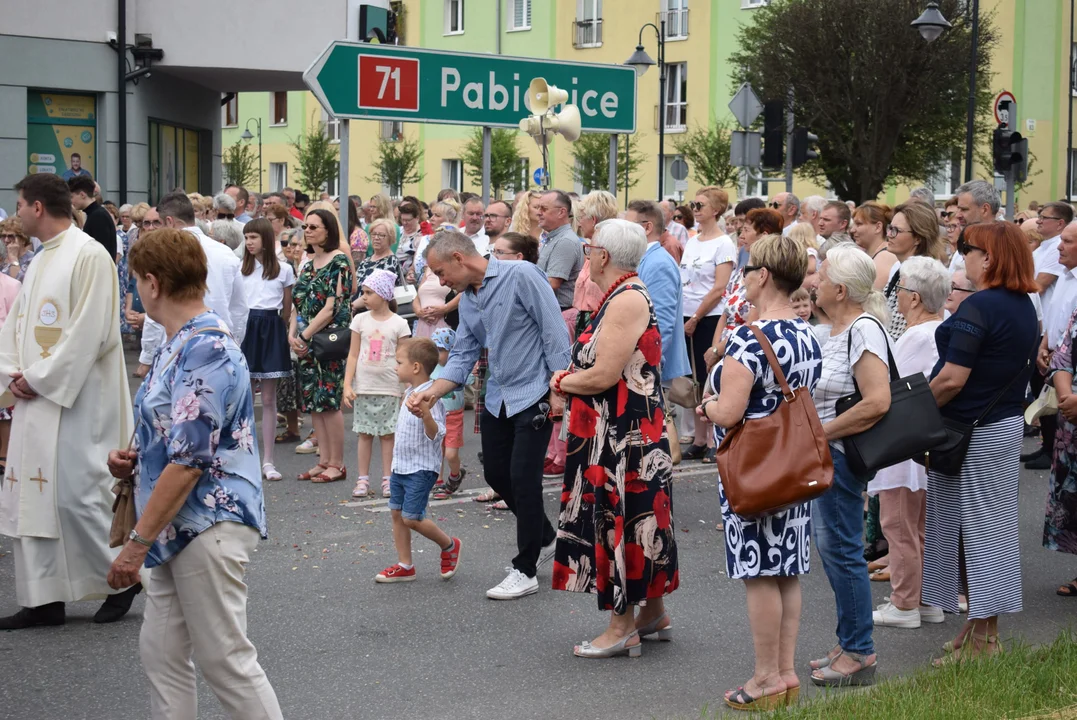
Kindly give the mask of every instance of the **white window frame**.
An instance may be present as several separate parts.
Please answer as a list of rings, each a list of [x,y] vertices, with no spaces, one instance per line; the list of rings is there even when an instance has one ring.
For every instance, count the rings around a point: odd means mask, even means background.
[[[756,197],[765,201],[770,198],[762,192],[764,183],[750,177],[747,169],[741,169],[738,185],[738,198],[743,200],[749,198]],[[754,170],[758,173],[760,169],[756,168]]]
[[[752,9],[760,7],[769,4],[770,0],[741,0],[741,5],[742,9]]]
[[[332,116],[323,108],[321,111],[321,120],[324,125],[326,135],[329,139],[331,144],[340,144],[340,120]]]
[[[268,115],[270,120],[269,127],[284,127],[288,125],[289,98],[287,91],[274,91],[269,93],[269,108]],[[283,120],[279,121],[277,119],[276,107],[278,94],[284,94],[284,107],[285,111]]]
[[[951,198],[954,190],[960,183],[960,163],[954,160],[955,153],[951,153],[949,157],[942,160],[937,164],[935,173],[927,180],[926,184],[932,191],[936,200],[945,200]],[[935,182],[939,180],[945,180],[941,183]]]
[[[666,41],[682,41],[688,39],[688,0],[661,0],[663,10],[660,13],[660,19],[666,20]],[[677,19],[675,26],[676,34],[671,33],[671,29],[675,25],[669,21],[674,15]]]
[[[325,185],[325,190],[331,197],[335,197],[339,196],[339,191],[340,179],[339,175],[331,180]]]
[[[444,0],[444,36],[462,35],[465,31],[464,20],[464,0]],[[453,29],[454,20],[457,28]]]
[[[394,142],[403,140],[404,136],[403,121],[390,121],[384,120],[379,122],[379,135],[380,139]]]
[[[602,33],[603,15],[602,0],[577,0],[577,8],[574,30],[575,48],[596,48],[602,46]],[[587,43],[579,42],[580,28],[586,23],[591,23],[591,30],[594,41]]]
[[[532,0],[509,0],[508,17],[508,25],[507,32],[514,32],[529,31],[532,27],[531,22]],[[516,25],[517,10],[523,8],[521,13],[524,25]]]
[[[239,115],[238,104],[239,94],[235,93],[229,101],[221,106],[221,124],[222,128],[233,128],[238,127]],[[230,124],[227,122],[229,113],[229,106],[234,107],[234,114],[233,118],[234,122]]]
[[[269,162],[269,168],[270,192],[278,192],[288,186],[288,162]]]
[[[442,160],[442,188],[450,188],[462,193],[463,187],[463,162],[459,159],[446,158]]]
[[[667,63],[667,68],[665,116],[661,118],[665,128],[665,133],[682,133],[687,131],[687,62]],[[675,108],[683,108],[684,122],[680,124],[669,124],[665,121],[670,117],[671,110]]]

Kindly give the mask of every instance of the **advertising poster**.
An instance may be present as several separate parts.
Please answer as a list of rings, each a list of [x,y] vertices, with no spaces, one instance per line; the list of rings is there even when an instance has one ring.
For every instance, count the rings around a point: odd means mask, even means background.
[[[28,94],[27,115],[27,128],[28,174],[49,173],[58,174],[66,180],[76,175],[96,176],[96,100],[94,96],[43,92],[30,90]]]

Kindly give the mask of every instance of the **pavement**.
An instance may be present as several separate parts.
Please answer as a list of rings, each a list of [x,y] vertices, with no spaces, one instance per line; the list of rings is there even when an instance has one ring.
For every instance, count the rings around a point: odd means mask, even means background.
[[[482,718],[700,718],[703,712],[721,712],[723,691],[743,684],[754,672],[743,585],[726,577],[714,467],[687,461],[676,469],[673,503],[681,566],[681,587],[667,600],[676,638],[670,643],[645,643],[642,659],[585,660],[572,657],[572,645],[600,634],[608,621],[591,596],[550,591],[550,565],[539,570],[540,593],[511,603],[488,600],[484,591],[501,581],[515,549],[514,521],[510,513],[491,511],[470,499],[484,487],[469,410],[463,459],[469,472],[459,498],[431,504],[431,517],[462,542],[461,570],[450,582],[438,578],[439,551],[418,535],[413,542],[419,581],[401,585],[376,585],[373,575],[395,561],[389,517],[382,499],[352,502],[356,440],[346,416],[346,455],[351,481],[320,485],[295,481],[296,474],[313,464],[312,457],[293,454],[294,445],[277,446],[277,464],[285,479],[265,486],[270,538],[259,545],[249,567],[249,632],[288,719],[394,718],[468,720]],[[148,688],[137,654],[144,595],[140,597],[122,622],[98,627],[90,621],[99,603],[70,603],[65,627],[0,633],[0,720],[109,720],[149,716]],[[1025,610],[1001,621],[1002,636],[1036,644],[1050,640],[1077,620],[1077,600],[1055,596],[1055,587],[1077,575],[1077,557],[1045,551],[1040,544],[1048,472],[1023,471],[1020,491]],[[803,612],[796,661],[805,696],[813,695],[806,663],[834,646],[835,601],[815,553],[809,575],[803,579]],[[948,616],[946,623],[913,630],[879,628],[875,633],[881,678],[904,674],[926,664],[961,627],[960,616]],[[0,616],[16,612],[10,542],[0,536]],[[227,718],[209,687],[199,679],[200,719]],[[559,487],[552,484],[545,493],[547,514],[556,520]],[[874,603],[882,603],[889,584],[873,583]],[[377,445],[371,477],[381,476]]]

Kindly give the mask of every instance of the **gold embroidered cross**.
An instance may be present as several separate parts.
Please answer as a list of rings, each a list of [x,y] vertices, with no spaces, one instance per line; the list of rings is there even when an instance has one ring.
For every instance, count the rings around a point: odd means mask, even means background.
[[[31,477],[30,481],[39,483],[39,492],[43,493],[43,484],[48,482],[46,478],[41,477],[42,471],[40,466],[38,472],[38,477]]]

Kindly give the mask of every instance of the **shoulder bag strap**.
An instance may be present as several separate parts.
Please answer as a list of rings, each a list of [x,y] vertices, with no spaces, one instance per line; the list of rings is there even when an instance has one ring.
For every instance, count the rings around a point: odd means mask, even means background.
[[[690,366],[692,374],[692,380],[693,384],[699,384],[696,375],[696,363],[694,355],[694,335],[688,337]]]
[[[974,422],[972,427],[978,427],[996,405],[1031,363],[1031,356],[1026,358],[1026,362],[996,395],[991,402]],[[1038,337],[1034,346],[1031,353],[1035,353],[1040,343]]]
[[[789,385],[782,369],[777,359],[771,344],[762,331],[755,325],[750,323],[749,326],[755,336],[761,347],[780,387],[787,402],[792,402],[794,394]]]
[[[878,325],[884,334],[884,339],[887,349],[890,381],[900,378],[900,374],[898,370],[891,350],[889,334],[883,325],[874,316],[868,315],[867,317]],[[859,386],[852,368],[851,355],[851,345],[852,331],[856,322],[864,316],[860,316],[851,323],[847,331],[847,357],[849,361],[851,378],[852,376],[855,392],[860,393]]]

